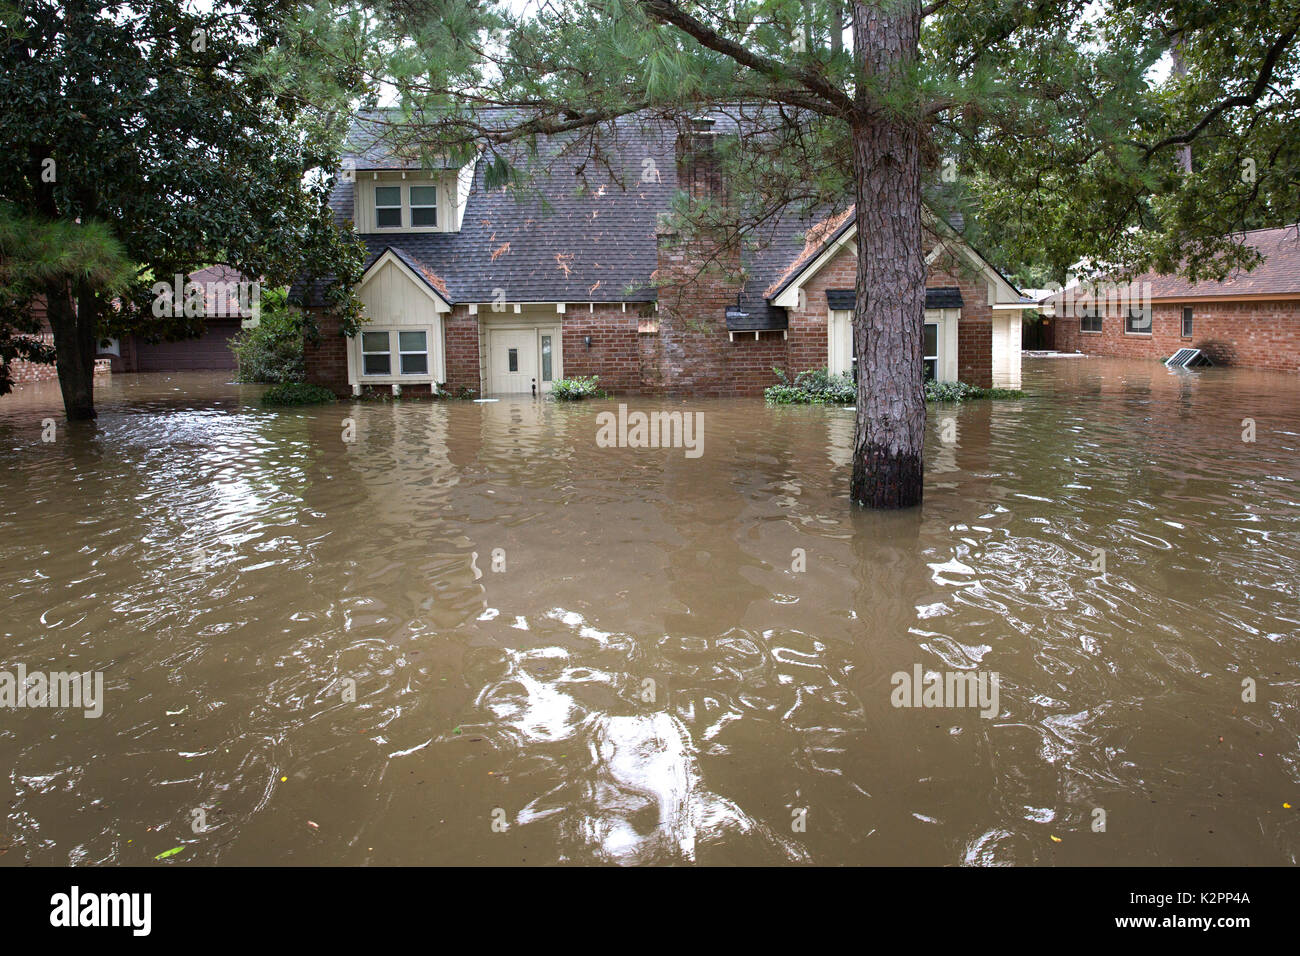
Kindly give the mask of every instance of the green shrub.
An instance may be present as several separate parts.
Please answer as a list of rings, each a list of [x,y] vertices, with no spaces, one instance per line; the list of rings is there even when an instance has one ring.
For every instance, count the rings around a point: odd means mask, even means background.
[[[287,306],[285,289],[270,289],[262,291],[259,324],[254,328],[241,330],[231,339],[229,346],[236,357],[238,365],[237,381],[248,383],[274,383],[301,382],[305,375],[302,328],[298,314]]]
[[[261,403],[265,406],[294,406],[332,403],[337,400],[334,393],[319,385],[296,382],[272,385],[261,397]]]
[[[773,368],[779,382],[764,391],[766,401],[776,404],[822,404],[851,405],[857,402],[857,386],[850,374],[830,375],[826,368],[801,372],[791,384],[783,370]],[[945,382],[927,381],[923,387],[926,402],[958,402],[974,399],[1023,399],[1023,392],[1009,389],[984,389],[959,382]]]
[[[764,395],[766,400],[775,404],[853,404],[857,397],[857,385],[849,374],[830,375],[825,368],[801,372],[791,384],[783,370],[774,368],[778,383],[766,389]]]
[[[598,376],[587,376],[556,380],[552,386],[551,394],[554,399],[561,401],[575,401],[590,397],[604,397],[604,392],[598,388]]]
[[[925,383],[925,398],[927,402],[951,402],[958,403],[966,400],[979,399],[1023,399],[1024,392],[1018,390],[997,388],[986,389],[959,382],[939,382],[931,380]]]

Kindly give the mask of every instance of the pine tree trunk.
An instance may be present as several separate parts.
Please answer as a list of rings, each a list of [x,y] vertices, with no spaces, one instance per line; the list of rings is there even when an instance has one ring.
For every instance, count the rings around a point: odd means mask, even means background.
[[[81,315],[74,304],[71,290],[65,282],[46,288],[47,317],[53,334],[56,353],[56,366],[66,414],[68,421],[90,420],[96,417],[93,401],[93,384],[95,349],[95,314]]]
[[[920,135],[918,126],[881,110],[861,110],[852,130],[858,250],[854,337],[858,366],[858,396],[851,496],[854,501],[879,510],[920,505],[923,491],[923,448],[926,414],[923,392],[923,343],[925,272],[921,222]],[[854,3],[854,49],[867,72],[885,87],[904,84],[903,73],[917,57],[920,17],[919,1],[897,0],[883,8]]]

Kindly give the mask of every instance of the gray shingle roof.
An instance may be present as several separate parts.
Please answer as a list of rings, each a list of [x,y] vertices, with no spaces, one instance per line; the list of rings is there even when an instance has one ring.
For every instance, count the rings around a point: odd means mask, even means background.
[[[479,159],[459,233],[392,233],[361,235],[368,247],[367,268],[390,247],[445,282],[450,302],[490,302],[503,290],[505,301],[654,301],[658,295],[650,283],[657,266],[656,223],[676,190],[676,130],[671,124],[637,118],[603,130],[595,147],[582,136],[548,144],[530,164],[532,180],[522,187],[485,189],[486,159]],[[353,216],[354,183],[338,182],[329,203],[340,225]],[[317,304],[325,281],[315,282],[307,302]]]
[[[485,189],[487,159],[479,158],[459,233],[390,233],[361,235],[368,248],[367,269],[390,247],[452,303],[489,302],[503,297],[506,302],[649,302],[658,298],[652,279],[658,264],[656,226],[678,189],[676,149],[678,126],[667,119],[638,113],[593,131],[545,140],[534,157],[517,148],[511,162],[533,173],[524,188]],[[769,303],[808,260],[852,225],[852,210],[809,210],[791,205],[750,230],[740,256],[746,278],[728,318],[729,327],[785,328],[785,311]],[[352,137],[357,169],[419,169],[418,158],[389,155],[388,120],[361,120]],[[354,183],[339,181],[328,203],[341,225],[353,217]],[[742,107],[711,112],[714,132],[729,133],[753,119]],[[310,304],[320,304],[326,279],[295,287],[292,294]],[[816,226],[812,242],[804,238]]]

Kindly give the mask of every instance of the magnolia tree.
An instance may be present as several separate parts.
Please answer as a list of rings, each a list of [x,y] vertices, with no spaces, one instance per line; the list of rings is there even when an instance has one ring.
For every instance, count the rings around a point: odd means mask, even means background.
[[[326,203],[350,105],[366,94],[365,55],[353,46],[359,20],[283,0],[260,0],[237,7],[166,0],[127,4],[101,0],[27,0],[20,4],[0,2],[0,169],[0,348],[16,356],[48,361],[50,352],[35,345],[42,309],[51,327],[66,414],[71,419],[93,419],[93,365],[97,337],[131,331],[153,339],[197,335],[203,319],[182,310],[158,315],[154,285],[208,264],[225,263],[278,287],[308,273],[336,276],[334,296],[340,310],[356,310],[346,286],[360,275],[360,248],[353,238],[336,229]]]

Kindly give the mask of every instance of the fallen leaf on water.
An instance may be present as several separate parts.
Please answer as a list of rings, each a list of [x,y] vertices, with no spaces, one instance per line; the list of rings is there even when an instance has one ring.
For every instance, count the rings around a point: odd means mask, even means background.
[[[1282,803],[1283,808],[1289,809],[1291,808],[1291,804],[1286,802]]]
[[[184,846],[178,846],[163,852],[154,857],[155,860],[161,860],[175,855],[181,852],[184,848]]]
[[[308,820],[307,823],[309,826],[315,829],[319,829],[319,825],[313,821]]]
[[[1050,835],[1051,840],[1056,843],[1061,843],[1062,839],[1054,835]]]

